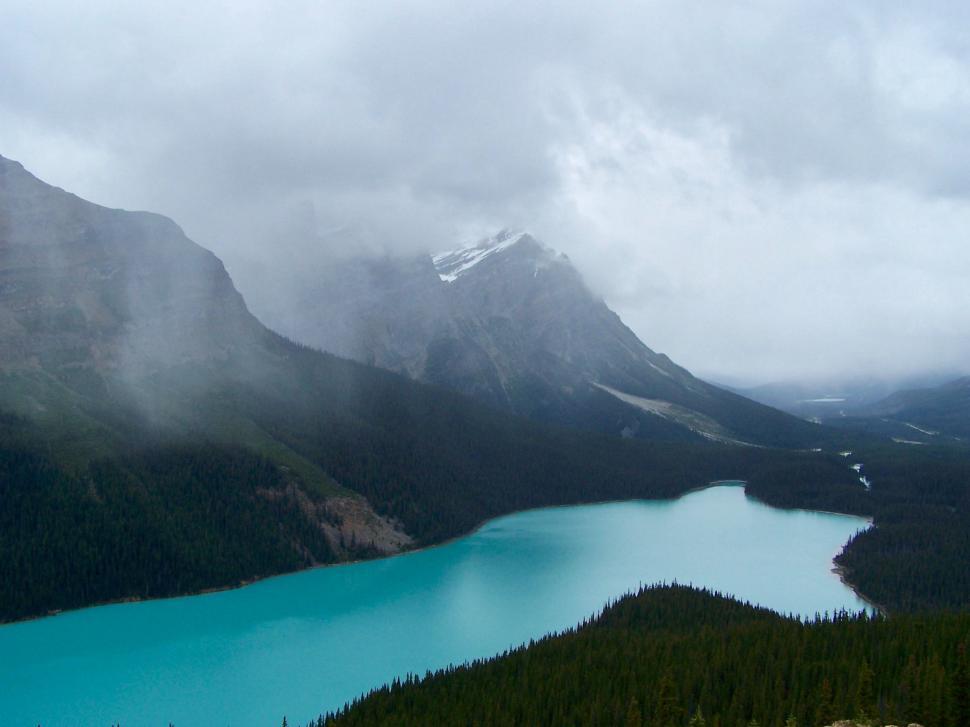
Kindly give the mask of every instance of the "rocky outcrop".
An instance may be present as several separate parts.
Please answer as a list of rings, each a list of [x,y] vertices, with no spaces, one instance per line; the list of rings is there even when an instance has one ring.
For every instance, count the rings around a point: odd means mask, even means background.
[[[343,556],[348,557],[361,552],[383,555],[390,555],[399,553],[412,547],[415,543],[399,523],[376,513],[364,497],[330,497],[323,503],[328,515],[323,525],[335,550]]]
[[[401,524],[377,513],[366,499],[349,492],[345,495],[325,497],[313,497],[295,482],[291,482],[283,489],[261,489],[258,493],[260,497],[270,501],[284,500],[296,505],[309,522],[315,524],[326,537],[330,549],[338,560],[348,560],[360,557],[393,555],[409,549],[415,544],[413,538],[406,533]],[[314,562],[309,553],[305,553],[309,562]],[[300,548],[300,544],[295,542],[294,547]]]

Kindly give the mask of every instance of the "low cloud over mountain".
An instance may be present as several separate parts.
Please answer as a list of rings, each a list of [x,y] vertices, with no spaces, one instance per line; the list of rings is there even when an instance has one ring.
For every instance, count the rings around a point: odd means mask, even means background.
[[[692,369],[717,377],[761,381],[867,373],[891,377],[933,369],[966,369],[970,312],[967,295],[970,160],[965,121],[970,115],[966,6],[960,4],[760,2],[686,10],[677,2],[604,5],[538,2],[462,8],[434,1],[367,7],[352,2],[289,4],[286,12],[254,3],[171,3],[155,8],[95,1],[80,8],[64,3],[8,3],[0,29],[0,125],[5,131],[3,153],[23,161],[41,176],[90,198],[134,209],[158,209],[180,220],[190,235],[218,253],[233,274],[324,260],[346,245],[407,254],[426,252],[512,224],[556,243],[633,329]]]

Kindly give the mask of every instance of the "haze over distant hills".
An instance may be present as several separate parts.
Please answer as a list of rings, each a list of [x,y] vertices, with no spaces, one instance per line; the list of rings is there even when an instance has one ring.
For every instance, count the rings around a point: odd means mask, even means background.
[[[825,420],[835,426],[860,430],[891,437],[898,442],[927,444],[966,443],[970,438],[970,377],[962,377],[936,386],[907,389],[895,392],[884,398],[857,407],[842,419],[832,418]]]
[[[636,438],[692,441],[707,440],[802,447],[822,436],[812,425],[707,383],[644,344],[597,295],[592,294],[570,260],[526,233],[506,230],[490,238],[429,257],[344,259],[301,278],[282,282],[263,296],[255,289],[251,300],[259,316],[273,327],[308,345],[454,389],[491,405],[542,421]]]
[[[939,372],[896,379],[887,379],[862,376],[822,380],[809,379],[802,381],[790,380],[752,386],[737,385],[724,387],[739,394],[806,419],[823,420],[835,417],[852,415],[900,390],[930,388],[958,378],[956,374]]]
[[[862,409],[863,414],[893,418],[899,420],[911,420],[926,426],[949,429],[952,433],[970,437],[970,377],[963,377],[935,387],[918,389],[909,389],[897,392]]]
[[[730,388],[738,393],[808,420],[839,428],[860,431],[906,444],[959,444],[970,437],[970,377],[936,373],[892,382],[869,378],[820,382],[784,382],[748,388]]]

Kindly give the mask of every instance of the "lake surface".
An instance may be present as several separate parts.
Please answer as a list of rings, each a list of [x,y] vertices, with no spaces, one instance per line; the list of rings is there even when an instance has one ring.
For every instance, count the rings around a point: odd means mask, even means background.
[[[676,581],[715,588],[786,613],[804,614],[866,607],[832,572],[832,558],[851,535],[869,524],[861,518],[802,511],[778,511],[747,498],[740,486],[717,486],[670,501],[638,501],[528,511],[494,520],[470,536],[439,547],[383,560],[314,570],[266,580],[241,589],[191,597],[93,608],[44,619],[0,627],[0,722],[4,727],[82,725],[218,725],[276,727],[285,713],[291,725],[299,725],[392,678],[494,654],[547,633],[575,625],[609,600],[643,584]]]

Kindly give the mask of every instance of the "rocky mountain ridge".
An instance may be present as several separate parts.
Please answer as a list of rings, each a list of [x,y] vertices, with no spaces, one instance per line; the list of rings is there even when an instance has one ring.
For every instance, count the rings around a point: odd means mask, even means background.
[[[159,366],[224,359],[238,342],[258,328],[218,258],[189,240],[174,222],[157,214],[111,209],[95,205],[38,180],[17,163],[0,157],[0,367],[6,370],[36,367],[54,372],[75,368],[136,369],[142,375]]]
[[[545,422],[636,438],[671,441],[713,441],[805,447],[815,443],[820,432],[811,425],[697,379],[665,355],[649,349],[587,285],[570,260],[526,232],[505,230],[492,237],[435,255],[406,258],[356,259],[336,261],[308,283],[284,286],[291,293],[256,306],[260,317],[297,341],[465,393],[491,405]]]

